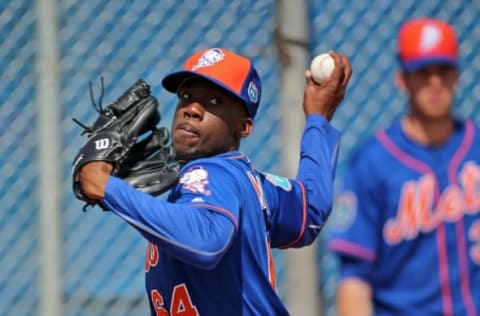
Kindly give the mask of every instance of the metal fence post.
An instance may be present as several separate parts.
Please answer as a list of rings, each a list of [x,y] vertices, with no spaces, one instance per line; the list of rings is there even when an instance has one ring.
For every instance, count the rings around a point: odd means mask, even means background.
[[[37,24],[37,40],[38,46],[36,64],[36,78],[37,82],[36,95],[36,101],[38,116],[39,181],[38,192],[40,203],[39,217],[40,263],[39,287],[40,299],[40,315],[47,316],[62,316],[62,294],[61,277],[62,273],[61,256],[61,235],[60,231],[61,217],[61,177],[60,173],[62,169],[61,152],[61,133],[59,129],[61,125],[59,94],[59,55],[57,2],[53,0],[37,0],[36,4]]]
[[[281,130],[283,146],[282,159],[282,168],[287,176],[294,177],[298,166],[300,139],[305,120],[302,108],[303,93],[305,85],[304,73],[309,56],[308,37],[308,19],[305,1],[299,1],[277,0],[277,37],[280,57],[282,62],[281,87],[281,110],[282,126]],[[313,245],[300,249],[287,250],[285,258],[286,266],[286,303],[291,315],[319,316],[320,297],[317,284],[318,280],[317,274],[316,251],[317,247]]]

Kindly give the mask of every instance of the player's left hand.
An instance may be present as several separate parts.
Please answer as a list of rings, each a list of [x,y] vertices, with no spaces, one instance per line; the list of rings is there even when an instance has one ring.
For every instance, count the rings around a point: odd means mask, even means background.
[[[346,91],[346,89],[352,74],[352,68],[349,59],[343,54],[336,52],[330,51],[330,56],[334,59],[335,67],[330,77],[320,84],[314,83],[310,69],[305,71],[306,85],[304,92],[303,107],[305,115],[316,114],[324,116],[327,120],[331,120],[337,108],[343,99]]]

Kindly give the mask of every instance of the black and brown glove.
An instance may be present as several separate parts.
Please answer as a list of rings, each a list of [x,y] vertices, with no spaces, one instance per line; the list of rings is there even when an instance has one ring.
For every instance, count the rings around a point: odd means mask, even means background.
[[[76,197],[81,200],[87,201],[81,191],[77,175],[82,166],[90,162],[97,161],[104,161],[113,164],[112,175],[122,178],[128,183],[139,189],[152,194],[157,195],[167,191],[178,181],[179,164],[173,160],[174,155],[170,142],[170,136],[167,129],[157,127],[161,117],[158,107],[158,101],[150,92],[150,87],[144,80],[140,79],[115,101],[103,109],[101,103],[97,105],[93,99],[93,94],[91,89],[92,103],[99,115],[91,127],[85,125],[74,119],[74,121],[84,128],[82,135],[87,135],[86,143],[80,149],[74,160],[72,169],[73,191]]]

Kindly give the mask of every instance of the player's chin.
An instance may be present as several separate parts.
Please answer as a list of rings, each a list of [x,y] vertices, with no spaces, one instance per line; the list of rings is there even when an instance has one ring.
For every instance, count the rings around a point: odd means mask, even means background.
[[[173,145],[175,152],[175,158],[177,161],[181,161],[188,162],[196,159],[201,158],[204,156],[197,148],[196,146],[192,146],[186,143],[182,142],[178,142],[174,141]]]

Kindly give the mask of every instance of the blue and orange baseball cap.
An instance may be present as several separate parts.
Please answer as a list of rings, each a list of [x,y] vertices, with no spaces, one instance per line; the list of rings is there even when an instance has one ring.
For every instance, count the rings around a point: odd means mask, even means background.
[[[182,70],[168,75],[162,80],[162,84],[167,91],[177,93],[179,86],[185,80],[193,76],[197,76],[205,79],[235,95],[243,101],[251,118],[254,118],[258,109],[261,96],[261,82],[259,76],[250,59],[232,52],[223,48],[209,48],[197,52],[187,59]]]
[[[408,21],[402,25],[399,34],[398,42],[399,58],[401,68],[407,73],[426,66],[439,64],[444,65],[451,65],[458,68],[458,44],[455,31],[452,26],[442,20],[431,18],[417,18]]]

